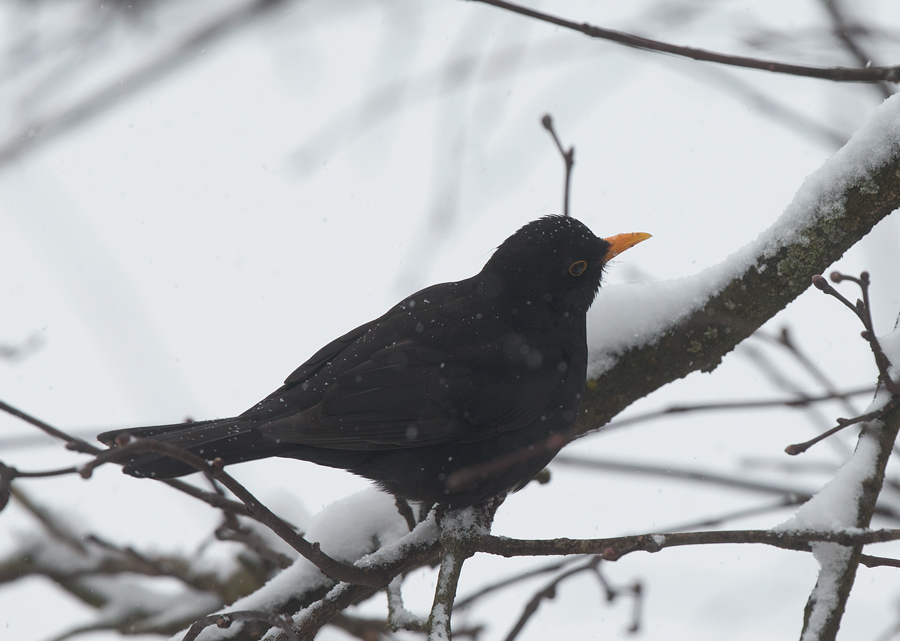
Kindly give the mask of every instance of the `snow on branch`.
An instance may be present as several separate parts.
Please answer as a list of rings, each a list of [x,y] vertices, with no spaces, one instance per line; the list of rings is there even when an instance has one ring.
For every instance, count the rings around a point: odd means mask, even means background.
[[[838,531],[848,528],[868,528],[875,511],[877,499],[884,482],[886,467],[900,429],[900,405],[896,380],[900,361],[900,328],[880,339],[875,334],[871,316],[868,292],[869,276],[864,272],[859,279],[836,273],[831,278],[836,282],[848,280],[858,283],[862,291],[862,298],[854,305],[835,290],[821,276],[813,278],[817,288],[839,300],[856,313],[865,326],[862,336],[870,345],[879,370],[879,388],[870,406],[860,418],[863,425],[855,451],[830,482],[816,495],[802,506],[793,517],[779,528],[783,531],[826,530]],[[820,542],[812,545],[812,550],[820,565],[819,576],[805,608],[801,641],[829,641],[835,638],[854,582],[857,568],[862,559],[862,546]],[[858,421],[843,419],[837,427],[824,433],[823,438]],[[822,439],[817,437],[810,444]]]
[[[847,144],[805,180],[791,204],[768,230],[722,263],[689,278],[659,283],[603,288],[589,318],[590,374],[583,410],[575,427],[578,436],[601,426],[633,402],[665,384],[698,370],[711,372],[729,351],[811,286],[811,277],[821,273],[871,230],[874,225],[900,206],[900,97],[894,96],[878,107]]]

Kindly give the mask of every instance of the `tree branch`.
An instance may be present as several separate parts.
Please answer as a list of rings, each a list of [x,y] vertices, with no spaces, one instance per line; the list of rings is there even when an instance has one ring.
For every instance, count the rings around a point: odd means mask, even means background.
[[[809,287],[813,275],[821,273],[871,230],[874,225],[900,206],[900,129],[891,125],[897,119],[898,103],[896,97],[886,102],[843,148],[808,178],[783,216],[763,234],[762,240],[740,251],[747,259],[739,269],[724,264],[711,269],[733,275],[718,285],[700,285],[712,294],[688,311],[672,309],[672,323],[634,338],[635,345],[611,346],[609,351],[618,350],[615,363],[588,382],[582,410],[574,429],[576,437],[605,424],[628,405],[666,384],[697,370],[708,372],[716,368],[725,355]],[[880,136],[889,152],[876,159],[870,151],[871,140]],[[862,167],[848,159],[856,153],[870,157],[870,166]],[[701,283],[709,277],[704,273],[696,278]]]
[[[150,452],[161,453],[181,461],[214,478],[241,500],[256,519],[268,527],[299,553],[315,565],[325,574],[335,579],[370,586],[384,586],[393,577],[383,576],[376,570],[370,570],[342,563],[322,552],[318,543],[310,543],[287,523],[272,512],[241,484],[225,471],[219,458],[211,463],[192,453],[162,441],[129,437],[123,434],[116,439],[128,443],[103,452],[80,468],[81,475],[87,479],[96,467],[107,462],[115,462],[138,453]]]
[[[837,82],[900,82],[900,66],[855,68],[832,67],[827,68],[785,63],[746,57],[723,54],[706,50],[675,45],[585,23],[578,23],[501,0],[473,0],[568,29],[580,32],[592,38],[607,40],[638,49],[666,53],[695,60],[798,76],[821,79]]]
[[[810,551],[810,542],[830,542],[842,545],[859,545],[900,540],[900,529],[872,530],[861,531],[853,529],[844,531],[823,531],[819,532],[776,530],[734,530],[648,534],[599,539],[566,539],[522,540],[490,535],[482,536],[473,543],[476,551],[505,557],[528,556],[555,556],[577,554],[599,554],[606,560],[613,561],[636,551],[655,552],[672,547],[719,544],[763,544],[789,550]]]
[[[814,549],[818,556],[822,556],[819,577],[805,608],[802,638],[815,638],[820,641],[831,641],[835,639],[862,555],[862,544],[858,542],[842,549],[834,546],[824,546]],[[879,419],[866,424],[861,431],[854,457],[863,457],[862,464],[870,472],[861,478],[835,479],[832,483],[843,482],[852,484],[851,490],[857,490],[857,504],[845,507],[849,509],[856,508],[856,527],[868,528],[875,510],[877,500],[884,483],[885,471],[900,428],[900,406],[895,405]],[[871,445],[875,446],[874,461],[868,460]],[[845,469],[853,463],[852,458]]]

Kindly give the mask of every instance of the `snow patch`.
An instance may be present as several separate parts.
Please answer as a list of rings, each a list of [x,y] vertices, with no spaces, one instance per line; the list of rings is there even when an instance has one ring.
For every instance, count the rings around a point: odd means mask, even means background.
[[[369,489],[329,505],[313,518],[305,537],[311,542],[320,542],[321,548],[325,553],[343,562],[352,563],[366,556],[366,562],[371,563],[375,552],[382,546],[398,542],[409,534],[405,519],[399,515],[393,497],[374,489]],[[330,586],[334,583],[309,561],[301,557],[254,593],[242,598],[220,611],[247,610],[275,611],[280,605],[295,595]],[[229,628],[206,627],[198,638],[203,641],[233,638],[242,627],[241,622],[236,622]],[[419,541],[427,536],[428,522],[416,536]],[[384,557],[399,553],[390,545]],[[182,632],[173,637],[173,641],[184,636]]]

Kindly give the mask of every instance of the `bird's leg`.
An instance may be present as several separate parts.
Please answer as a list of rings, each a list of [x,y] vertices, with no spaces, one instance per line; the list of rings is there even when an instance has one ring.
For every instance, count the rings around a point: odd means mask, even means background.
[[[494,514],[505,497],[500,497],[476,506],[448,512],[438,509],[436,513],[436,519],[441,531],[441,561],[433,605],[427,626],[429,641],[448,641],[451,637],[451,613],[456,594],[459,578],[464,561],[474,554],[474,543],[480,537],[490,534]]]
[[[396,506],[400,515],[406,520],[409,531],[412,531],[415,527],[417,523],[411,506],[405,499],[397,498],[395,500]]]

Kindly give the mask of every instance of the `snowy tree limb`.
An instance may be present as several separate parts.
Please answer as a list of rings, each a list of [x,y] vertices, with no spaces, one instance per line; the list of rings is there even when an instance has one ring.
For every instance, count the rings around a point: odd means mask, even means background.
[[[851,547],[844,547],[837,550],[828,550],[829,562],[819,559],[822,565],[818,579],[804,611],[803,631],[800,638],[806,641],[830,641],[836,638],[845,607],[851,591],[862,555],[862,544]],[[865,425],[859,439],[873,439],[877,445],[875,465],[871,475],[863,479],[859,485],[857,527],[867,528],[874,513],[876,501],[884,482],[885,469],[900,427],[900,408],[894,408],[878,421]],[[829,598],[822,598],[827,593]]]
[[[873,354],[878,362],[881,382],[884,388],[872,404],[876,411],[886,410],[876,419],[864,424],[853,455],[836,476],[812,501],[799,511],[792,521],[803,523],[822,519],[821,512],[833,513],[832,519],[861,528],[868,528],[874,514],[878,497],[884,484],[886,468],[900,430],[900,406],[897,402],[896,383],[892,385],[891,368],[892,364],[875,337],[868,302],[868,275],[862,278],[863,298],[856,306],[850,305],[867,326],[862,336],[872,344]],[[845,608],[855,579],[857,567],[862,559],[862,546],[843,547],[834,545],[817,545],[812,548],[820,564],[819,576],[805,608],[801,641],[833,641],[836,637]],[[824,504],[826,509],[811,505],[817,500]],[[835,496],[841,505],[835,506]],[[895,330],[892,341],[899,330]]]
[[[756,242],[711,270],[733,275],[723,282],[701,283],[704,274],[697,275],[698,289],[706,288],[703,302],[685,314],[673,314],[674,321],[644,334],[614,354],[615,363],[588,382],[583,409],[574,429],[579,436],[603,425],[629,405],[666,384],[699,370],[710,373],[727,353],[810,287],[812,276],[821,273],[863,237],[880,221],[900,206],[900,127],[896,126],[900,103],[896,97],[885,102],[851,139],[846,146],[807,179],[781,218]]]

